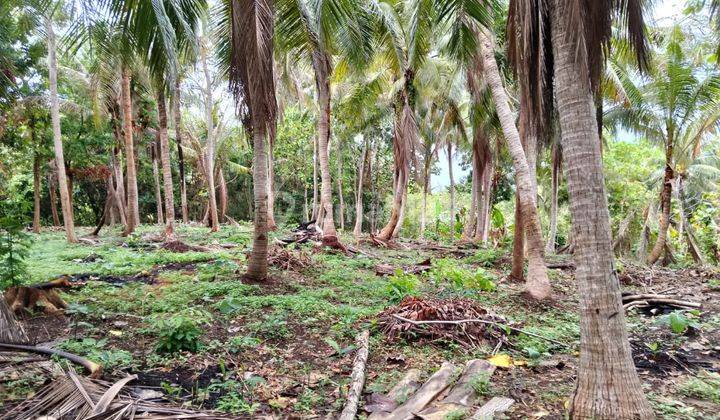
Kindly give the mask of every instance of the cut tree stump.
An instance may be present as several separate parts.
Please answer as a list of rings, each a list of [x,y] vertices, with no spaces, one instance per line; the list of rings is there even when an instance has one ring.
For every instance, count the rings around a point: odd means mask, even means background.
[[[465,413],[474,405],[478,398],[478,396],[473,387],[473,382],[482,376],[486,379],[490,377],[495,371],[495,366],[484,360],[475,359],[468,362],[467,363],[461,377],[445,398],[432,404],[417,414],[417,416],[425,420],[442,420],[449,417],[455,413]]]
[[[474,420],[493,420],[494,416],[499,413],[503,412],[510,408],[515,402],[513,399],[505,397],[494,397],[484,405],[477,410],[471,419]]]
[[[449,362],[444,362],[439,370],[434,374],[421,386],[419,390],[404,403],[391,412],[388,416],[380,417],[389,420],[405,420],[414,418],[416,413],[421,411],[433,400],[441,393],[445,390],[452,381],[453,374],[455,370],[455,366]]]
[[[67,305],[57,293],[56,288],[62,288],[72,286],[66,278],[62,278],[45,283],[28,286],[12,286],[5,291],[4,297],[11,310],[16,314],[20,314],[25,312],[38,311],[49,314],[56,314],[67,308]]]
[[[379,398],[383,400],[384,407],[380,409],[372,411],[367,420],[380,420],[386,418],[402,401],[406,401],[410,395],[416,392],[421,385],[419,381],[420,375],[420,371],[416,369],[409,369],[404,376],[386,395],[380,395]],[[364,408],[369,409],[368,404]]]

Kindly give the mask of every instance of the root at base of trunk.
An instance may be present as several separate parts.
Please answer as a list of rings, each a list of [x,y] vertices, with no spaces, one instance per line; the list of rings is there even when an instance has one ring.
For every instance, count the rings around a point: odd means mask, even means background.
[[[67,308],[67,305],[54,289],[58,287],[68,287],[70,284],[67,279],[59,279],[54,281],[33,286],[14,286],[7,289],[5,293],[5,298],[12,311],[16,314],[33,311],[38,311],[50,314],[58,313]]]

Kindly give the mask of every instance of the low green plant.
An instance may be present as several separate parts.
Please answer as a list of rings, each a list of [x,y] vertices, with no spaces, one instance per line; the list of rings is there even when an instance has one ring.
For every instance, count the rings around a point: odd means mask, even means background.
[[[504,250],[501,248],[483,248],[478,250],[477,250],[475,254],[469,257],[465,258],[465,262],[482,266],[488,268],[494,266],[495,264],[503,254]]]
[[[479,396],[488,396],[491,392],[491,388],[490,375],[486,373],[481,373],[471,378],[469,385]]]
[[[251,331],[258,336],[267,339],[286,339],[290,337],[291,333],[287,325],[287,313],[283,311],[279,311],[267,316],[261,321],[256,322],[249,325]]]
[[[446,258],[435,260],[432,268],[429,273],[430,279],[438,285],[446,281],[453,287],[486,291],[494,291],[496,287],[494,282],[495,276],[483,269],[479,268],[473,272],[459,264],[457,260]]]
[[[250,403],[245,400],[242,395],[236,392],[232,392],[227,394],[226,394],[219,398],[216,405],[216,409],[221,412],[228,413],[235,415],[245,414],[248,415],[253,415],[260,407],[260,403]]]
[[[684,313],[681,311],[675,311],[664,317],[660,321],[667,324],[673,333],[678,334],[684,334],[691,327],[696,329],[700,327],[698,323],[692,318],[696,317],[690,313]]]
[[[22,206],[11,201],[4,201],[0,200],[0,290],[13,286],[19,285],[28,278],[27,265],[25,261],[29,254],[29,250],[32,243],[30,235],[24,232],[24,220]]]
[[[206,312],[195,309],[189,309],[185,311],[171,316],[153,316],[153,326],[150,332],[154,333],[158,338],[156,346],[156,351],[160,353],[175,353],[181,351],[187,351],[196,352],[200,346],[199,338],[202,334],[202,325],[207,323],[211,316]]]
[[[59,347],[63,350],[86,357],[92,361],[101,364],[106,370],[118,367],[127,367],[133,365],[133,357],[130,352],[120,349],[107,348],[107,339],[84,338],[81,340],[70,339],[60,343]]]
[[[407,296],[416,296],[420,285],[419,281],[415,275],[404,273],[402,269],[396,269],[394,274],[389,276],[387,285],[386,292],[389,297],[391,302],[395,303],[399,302]]]
[[[304,412],[308,412],[312,410],[322,403],[323,399],[317,392],[311,389],[306,389],[298,396],[297,401],[294,407],[297,411]]]
[[[228,342],[228,350],[232,353],[238,353],[245,350],[257,347],[261,342],[258,338],[251,336],[236,336],[231,338]]]
[[[702,371],[697,377],[691,378],[681,384],[678,390],[681,394],[686,396],[710,401],[716,404],[720,404],[720,374],[704,371]]]

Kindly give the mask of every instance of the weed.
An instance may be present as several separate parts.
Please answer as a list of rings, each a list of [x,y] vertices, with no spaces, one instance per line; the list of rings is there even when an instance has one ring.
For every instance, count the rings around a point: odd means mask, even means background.
[[[253,415],[260,407],[260,403],[248,403],[243,397],[243,396],[236,392],[231,392],[220,397],[217,402],[216,409],[221,412],[230,413],[234,415],[244,414],[249,415]]]
[[[491,394],[491,388],[490,375],[486,373],[480,373],[472,378],[469,383],[472,389],[480,396],[486,396]]]
[[[433,267],[429,273],[431,280],[436,284],[441,284],[446,281],[453,287],[486,291],[494,291],[496,287],[494,282],[495,276],[480,267],[474,272],[473,272],[461,266],[456,260],[446,258],[435,260]]]
[[[256,322],[249,325],[250,330],[260,337],[267,339],[286,339],[290,337],[291,333],[287,326],[287,312],[276,312],[266,317],[261,321]]]
[[[696,377],[688,379],[687,381],[680,385],[679,392],[683,395],[710,401],[716,404],[720,404],[720,374],[703,371]]]
[[[388,277],[388,280],[386,292],[392,302],[395,303],[399,302],[407,296],[415,296],[418,294],[418,290],[420,283],[415,275],[405,273],[400,269],[396,269],[395,273]]]
[[[177,314],[169,317],[154,317],[154,334],[159,338],[156,347],[156,351],[160,353],[174,353],[185,350],[193,352],[197,351],[199,347],[199,338],[202,333],[201,325],[207,323],[211,316],[206,312],[195,309],[190,309],[182,313]]]
[[[59,347],[68,352],[84,356],[95,362],[99,363],[106,369],[110,369],[116,367],[127,367],[133,364],[133,359],[132,354],[127,351],[119,349],[110,349],[106,348],[108,340],[104,339],[85,338],[81,340],[68,340],[60,343]]]
[[[304,412],[308,412],[320,405],[324,399],[317,392],[311,389],[305,389],[298,397],[294,407],[297,411]]]
[[[228,343],[228,350],[232,353],[236,353],[259,346],[261,342],[258,338],[251,336],[235,336],[230,339]]]
[[[493,267],[503,254],[504,250],[500,248],[483,248],[478,250],[475,254],[464,259],[465,263],[476,264],[488,268]]]

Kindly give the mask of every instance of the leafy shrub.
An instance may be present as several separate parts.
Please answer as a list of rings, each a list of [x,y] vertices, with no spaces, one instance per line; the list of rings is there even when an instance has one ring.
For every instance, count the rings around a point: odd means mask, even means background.
[[[430,278],[437,284],[447,281],[454,287],[487,291],[495,291],[494,275],[480,268],[473,272],[459,265],[457,261],[452,259],[439,259],[434,261],[433,267],[429,273]]]
[[[478,250],[475,254],[465,259],[465,262],[473,264],[477,264],[481,266],[489,268],[493,266],[499,259],[502,255],[504,251],[502,248],[484,248]]]
[[[31,243],[31,236],[24,232],[22,206],[9,202],[0,202],[0,290],[21,284],[24,279],[28,276],[25,260],[28,256]]]
[[[106,339],[85,338],[81,340],[68,340],[60,343],[59,347],[65,351],[86,357],[92,361],[99,363],[106,369],[117,367],[127,367],[133,363],[133,358],[131,353],[127,351],[119,349],[106,349],[107,341]]]
[[[199,347],[199,338],[202,334],[201,326],[209,321],[209,314],[201,310],[190,309],[183,313],[176,314],[169,317],[154,317],[154,332],[158,338],[158,342],[156,346],[156,351],[160,353],[173,353],[185,350],[193,352],[197,351]]]
[[[386,292],[392,302],[395,303],[399,302],[407,296],[416,296],[420,285],[419,281],[415,275],[404,273],[402,269],[396,269],[395,273],[388,277],[388,282]]]

